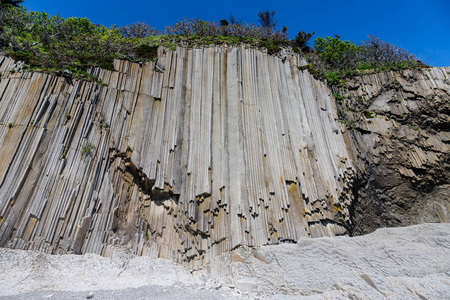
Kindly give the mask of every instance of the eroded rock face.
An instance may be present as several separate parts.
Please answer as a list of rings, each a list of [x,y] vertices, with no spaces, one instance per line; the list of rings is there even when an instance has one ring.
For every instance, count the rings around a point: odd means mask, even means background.
[[[96,69],[91,70],[105,85],[37,73],[22,73],[20,65],[3,56],[0,60],[0,247],[35,249],[51,253],[96,253],[105,256],[120,256],[125,251],[135,255],[168,258],[197,269],[225,252],[228,261],[233,261],[233,251],[242,247],[254,247],[296,241],[301,238],[367,233],[379,227],[407,225],[425,222],[448,222],[450,174],[449,67],[369,75],[355,79],[343,93],[339,115],[334,99],[326,86],[298,67],[304,63],[298,56],[287,53],[272,57],[258,50],[232,47],[212,47],[197,49],[177,48],[175,52],[159,48],[157,62],[142,65],[119,61],[114,62],[115,71]],[[215,266],[216,273],[226,270],[228,263],[222,259],[223,268]]]
[[[380,227],[391,226],[403,226],[427,222],[450,222],[450,68],[430,68],[368,75],[357,78],[349,84],[349,90],[344,92],[340,110],[345,121],[352,129],[357,158],[358,172],[358,183],[355,187],[356,199],[353,205],[352,216],[354,235],[370,232]]]
[[[178,48],[175,52],[160,48],[157,62],[144,65],[115,61],[115,72],[98,69],[91,70],[106,86],[38,73],[22,73],[19,65],[6,58],[1,58],[0,111],[0,245],[4,247],[41,250],[51,253],[96,253],[106,256],[119,255],[118,248],[139,255],[169,258],[196,268],[218,255],[243,246],[258,246],[296,240],[300,238],[348,234],[355,172],[344,134],[345,126],[337,120],[337,110],[328,89],[306,71],[299,71],[297,66],[303,62],[296,56],[286,53],[286,58],[271,56],[254,49],[219,47],[197,49]]]

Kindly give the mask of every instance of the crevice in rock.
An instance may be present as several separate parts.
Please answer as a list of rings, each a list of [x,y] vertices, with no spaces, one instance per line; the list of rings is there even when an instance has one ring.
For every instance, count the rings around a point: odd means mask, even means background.
[[[172,192],[172,190],[162,190],[154,187],[156,181],[151,179],[145,173],[132,162],[131,157],[131,151],[121,152],[114,148],[110,148],[110,161],[112,162],[118,158],[122,160],[126,170],[122,170],[123,172],[127,172],[133,177],[133,181],[137,184],[144,194],[148,195],[153,202],[158,205],[164,205],[164,201],[171,199],[175,201],[176,204],[178,204],[179,195]]]

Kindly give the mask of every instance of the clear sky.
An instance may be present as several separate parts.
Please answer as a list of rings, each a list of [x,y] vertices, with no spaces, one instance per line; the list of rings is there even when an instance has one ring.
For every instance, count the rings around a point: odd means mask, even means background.
[[[367,38],[369,34],[408,50],[424,62],[433,66],[450,66],[450,0],[321,0],[249,1],[237,0],[213,1],[196,1],[162,0],[157,1],[133,0],[124,1],[112,0],[80,0],[72,1],[50,0],[27,0],[22,4],[28,9],[46,12],[50,14],[58,14],[63,17],[88,17],[92,22],[108,26],[115,24],[121,26],[137,22],[145,22],[162,31],[165,25],[174,23],[182,19],[199,18],[212,21],[227,19],[230,14],[248,23],[257,23],[257,13],[264,9],[275,10],[278,21],[278,27],[287,26],[289,35],[293,38],[299,30],[316,33],[313,38],[340,35],[342,39],[358,42]]]

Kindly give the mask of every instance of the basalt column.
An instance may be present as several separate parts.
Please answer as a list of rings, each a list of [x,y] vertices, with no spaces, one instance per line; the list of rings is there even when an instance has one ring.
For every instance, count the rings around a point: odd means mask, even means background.
[[[111,257],[125,250],[136,254],[168,258],[197,267],[234,248],[296,241],[300,238],[330,236],[346,234],[350,221],[348,209],[353,200],[352,187],[355,174],[343,123],[338,122],[334,101],[325,85],[297,67],[305,63],[296,55],[288,53],[272,56],[259,50],[242,47],[158,49],[158,61],[144,64],[115,61],[115,71],[91,69],[102,84],[43,74],[22,72],[20,64],[1,57],[0,109],[0,246],[25,249],[38,249],[53,253],[96,253]]]

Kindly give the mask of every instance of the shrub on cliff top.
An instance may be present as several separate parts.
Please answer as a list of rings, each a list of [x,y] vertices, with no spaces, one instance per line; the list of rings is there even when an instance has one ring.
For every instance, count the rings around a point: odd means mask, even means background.
[[[24,0],[1,0],[0,3],[0,5],[5,6],[16,6],[16,8],[20,4],[24,2]]]
[[[24,61],[32,67],[49,70],[70,70],[77,78],[81,74],[86,78],[90,78],[86,72],[89,67],[94,66],[110,69],[115,58],[136,61],[150,60],[156,58],[156,47],[162,46],[174,49],[177,45],[238,44],[243,43],[266,48],[269,54],[278,53],[282,47],[291,47],[295,51],[303,53],[309,61],[311,69],[315,69],[317,74],[334,73],[327,77],[332,78],[360,70],[375,69],[379,70],[395,68],[399,69],[414,66],[415,58],[405,50],[370,36],[368,40],[358,44],[341,40],[339,36],[322,38],[318,37],[314,42],[314,52],[307,45],[313,34],[300,31],[293,40],[289,41],[286,26],[281,30],[275,29],[276,22],[274,12],[264,11],[260,12],[261,26],[244,23],[230,15],[229,20],[214,22],[198,19],[184,19],[172,25],[167,26],[160,36],[156,29],[145,23],[136,23],[118,28],[114,26],[108,28],[91,22],[86,18],[64,18],[49,15],[44,12],[28,11],[24,8],[9,5],[2,8],[0,16],[0,51],[18,60]]]
[[[310,50],[308,43],[309,41],[315,33],[316,32],[308,33],[304,31],[299,31],[294,40],[293,41],[293,46],[297,47],[302,50]]]
[[[149,36],[153,36],[158,34],[158,31],[154,28],[144,22],[139,22],[123,26],[118,29],[120,33],[124,35],[125,37],[134,38],[143,38]]]
[[[14,58],[25,61],[32,66],[48,69],[58,69],[85,70],[92,65],[96,65],[108,68],[112,67],[113,58],[122,58],[126,59],[136,57],[134,41],[123,36],[115,27],[107,28],[103,26],[94,24],[86,18],[69,18],[65,19],[57,16],[50,16],[44,12],[27,11],[22,7],[11,7],[4,12],[0,20],[1,29],[0,34],[0,43],[1,49]]]
[[[170,35],[189,37],[193,36],[204,37],[216,37],[220,36],[235,37],[243,37],[259,39],[269,39],[275,41],[287,41],[287,34],[281,31],[271,27],[266,27],[234,21],[227,24],[221,21],[220,23],[202,20],[202,19],[197,18],[195,19],[184,19],[172,25],[166,25],[164,33]]]
[[[275,17],[276,12],[275,10],[271,11],[270,11],[267,9],[264,10],[259,12],[258,15],[258,20],[262,27],[273,29],[275,29],[276,26],[278,22]]]
[[[314,42],[314,48],[315,52],[318,56],[324,63],[329,69],[333,70],[337,69],[342,70],[354,69],[357,65],[358,61],[358,56],[362,48],[347,40],[348,41],[344,41],[340,40],[340,36],[336,35],[335,37],[328,37],[324,38],[318,37]]]
[[[86,18],[69,18],[65,19],[58,16],[51,16],[43,12],[28,11],[22,7],[8,7],[0,14],[0,51],[16,59],[24,61],[33,67],[50,70],[56,70],[67,69],[75,73],[84,72],[91,66],[97,66],[111,70],[113,59],[122,59],[134,61],[141,61],[151,59],[155,57],[154,47],[161,45],[172,48],[176,45],[191,45],[215,43],[245,43],[268,48],[271,54],[280,50],[278,42],[288,44],[286,31],[282,32],[274,28],[245,24],[231,16],[228,25],[224,22],[219,23],[198,19],[182,20],[172,25],[167,25],[162,35],[157,37],[158,31],[146,23],[136,23],[118,28],[114,26],[108,28],[91,22]]]
[[[416,57],[407,51],[389,43],[387,43],[378,38],[371,36],[365,41],[356,44],[353,42],[340,40],[340,36],[322,38],[318,37],[314,42],[314,52],[306,54],[308,60],[315,70],[332,85],[341,84],[344,77],[359,74],[368,70],[379,72],[389,70],[398,70],[415,67],[418,65]]]

